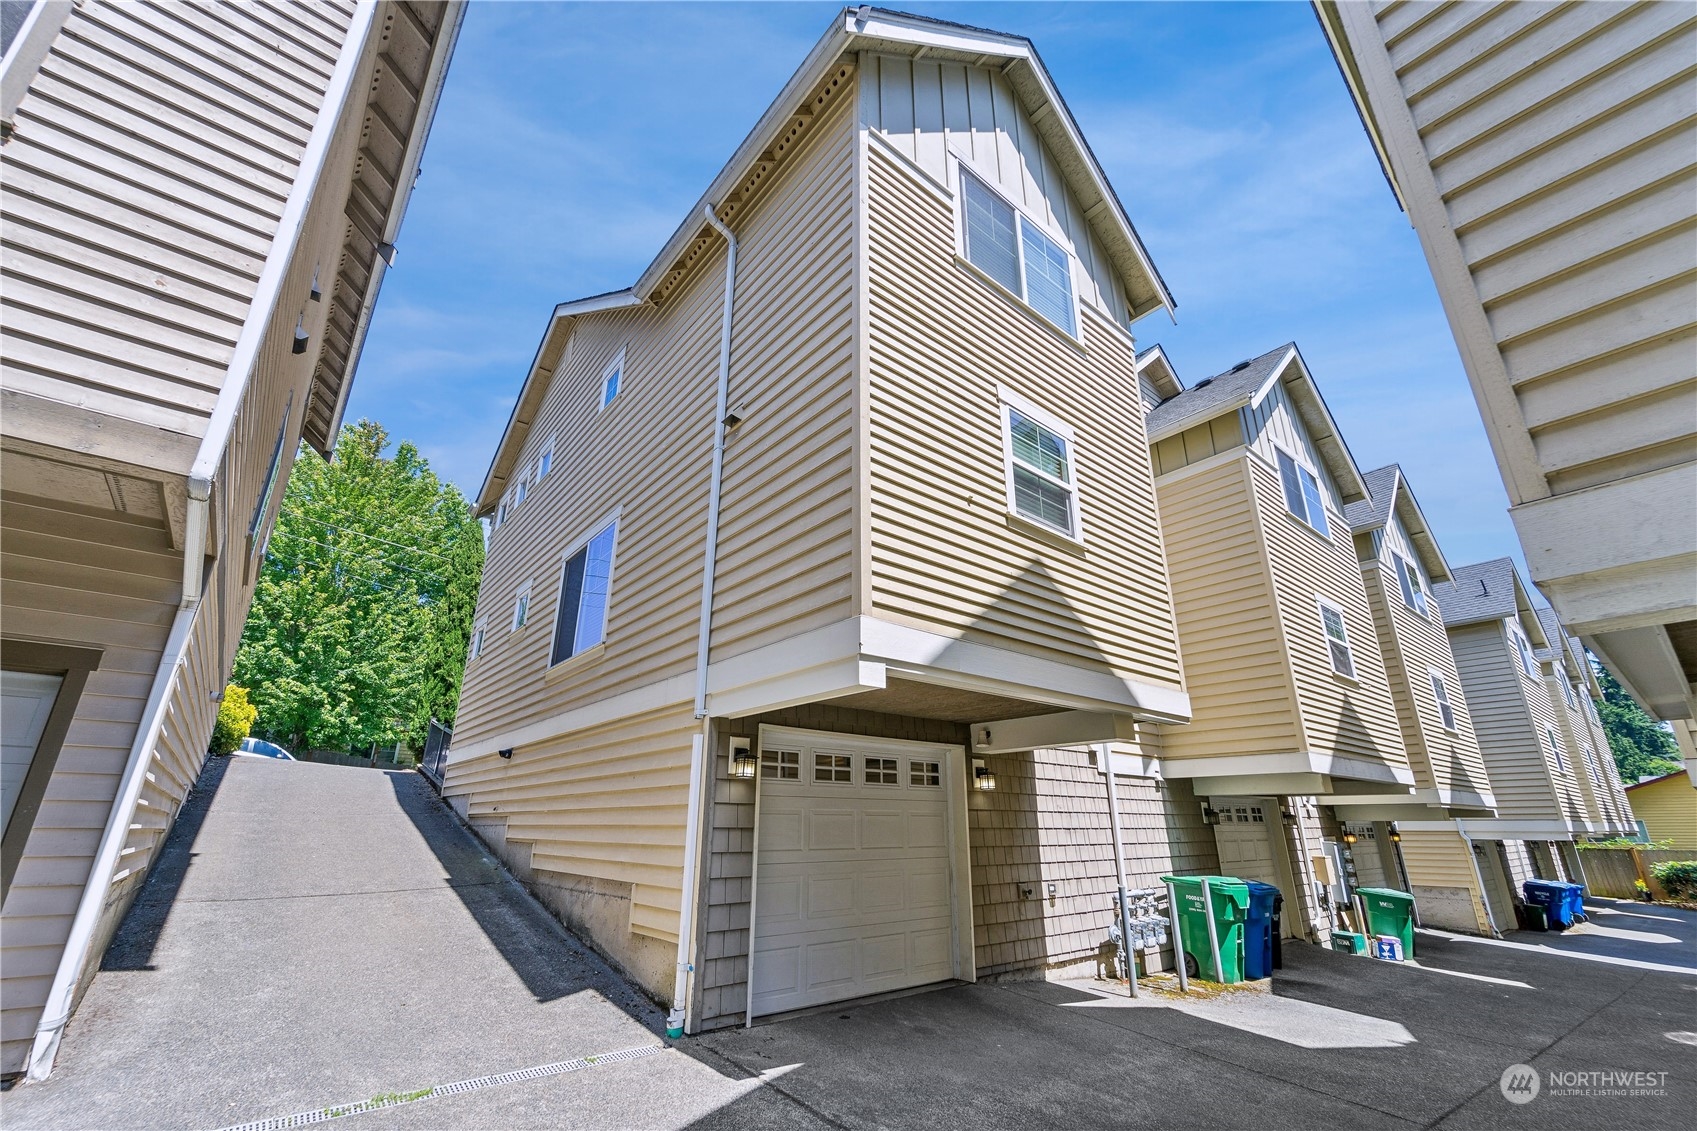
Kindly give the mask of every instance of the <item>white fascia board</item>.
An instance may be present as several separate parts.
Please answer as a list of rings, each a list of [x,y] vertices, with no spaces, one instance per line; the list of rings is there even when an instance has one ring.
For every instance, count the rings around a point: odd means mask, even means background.
[[[1293,345],[1289,353],[1294,356],[1301,382],[1289,389],[1291,402],[1303,420],[1321,459],[1327,459],[1326,441],[1335,444],[1339,458],[1328,460],[1329,469],[1341,488],[1353,488],[1354,493],[1366,499],[1368,493],[1365,480],[1337,422],[1298,348]],[[1275,381],[1287,380],[1291,356],[1286,356],[1279,364],[1274,373],[1257,393],[1255,399],[1258,403]],[[1329,434],[1322,436],[1316,426],[1316,419],[1325,425]]]
[[[1189,779],[1194,793],[1199,796],[1239,796],[1262,797],[1323,796],[1330,790],[1330,780],[1323,775],[1310,773],[1270,773],[1262,774],[1210,776],[1194,776]],[[1173,773],[1172,765],[1169,761],[1165,766],[1168,777],[1181,776]]]
[[[971,749],[974,754],[993,754],[1023,752],[1038,749],[1092,744],[1102,742],[1134,742],[1137,738],[1137,723],[1129,716],[1122,713],[1072,710],[970,724]]]
[[[1374,783],[1395,787],[1412,787],[1416,784],[1412,772],[1405,767],[1364,759],[1314,752],[1285,752],[1264,754],[1183,758],[1167,757],[1163,762],[1168,777],[1208,777],[1212,778],[1261,776],[1291,774],[1311,774],[1353,782]]]
[[[1455,826],[1462,835],[1475,839],[1498,840],[1572,840],[1576,827],[1566,820],[1541,820],[1510,818],[1490,819],[1465,819],[1456,821]]]
[[[1161,762],[1158,757],[1137,752],[1118,750],[1110,750],[1108,758],[1108,764],[1117,776],[1143,778],[1158,781],[1162,780]],[[1093,753],[1093,763],[1099,774],[1106,774],[1100,758]]]

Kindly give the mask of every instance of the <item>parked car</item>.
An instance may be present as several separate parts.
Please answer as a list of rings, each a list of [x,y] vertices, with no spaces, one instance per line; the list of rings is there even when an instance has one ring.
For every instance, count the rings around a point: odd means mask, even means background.
[[[270,742],[251,737],[247,737],[242,740],[238,749],[232,753],[239,756],[248,756],[291,761],[296,760],[291,753],[282,747]]]

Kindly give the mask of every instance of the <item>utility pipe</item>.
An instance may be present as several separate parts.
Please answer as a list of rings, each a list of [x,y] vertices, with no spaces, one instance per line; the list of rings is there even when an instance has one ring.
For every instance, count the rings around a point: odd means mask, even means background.
[[[1103,743],[1098,746],[1098,754],[1105,777],[1118,890],[1122,946],[1126,960],[1129,997],[1138,998],[1136,958],[1132,944],[1131,925],[1126,869],[1117,799],[1115,777],[1111,760],[1111,744]]]
[[[705,219],[726,241],[727,249],[712,453],[697,644],[694,716],[699,722],[707,718],[708,665],[725,447],[736,264],[738,244],[733,232],[718,217],[711,201],[702,208]],[[666,1035],[673,1040],[682,1036],[685,1030],[693,940],[700,830],[699,811],[701,807],[706,761],[706,722],[692,739],[692,745],[677,959],[674,978],[673,1003],[667,1019]]]

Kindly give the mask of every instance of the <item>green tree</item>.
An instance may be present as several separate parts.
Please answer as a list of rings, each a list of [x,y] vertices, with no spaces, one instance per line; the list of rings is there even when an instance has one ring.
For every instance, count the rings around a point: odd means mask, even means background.
[[[216,755],[227,755],[236,750],[243,739],[249,736],[258,713],[257,708],[251,705],[246,688],[231,683],[226,688],[217,715],[209,746],[209,753]]]
[[[237,680],[247,686],[259,711],[259,731],[291,748],[354,748],[403,740],[421,747],[431,714],[450,721],[457,700],[484,554],[482,527],[457,489],[439,479],[411,443],[401,442],[387,458],[388,434],[379,424],[363,420],[344,428],[331,462],[303,447],[289,481],[236,660]]]
[[[1604,701],[1598,705],[1598,712],[1621,778],[1628,785],[1641,778],[1657,776],[1682,769],[1677,743],[1670,732],[1643,709],[1606,668],[1593,660],[1593,666],[1604,693]]]

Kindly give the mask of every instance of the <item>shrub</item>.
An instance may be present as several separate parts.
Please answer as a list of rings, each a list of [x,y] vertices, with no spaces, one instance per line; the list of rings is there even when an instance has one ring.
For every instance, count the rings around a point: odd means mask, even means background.
[[[232,753],[249,734],[258,714],[258,709],[250,704],[246,688],[232,684],[227,686],[219,708],[208,749],[209,753],[216,755],[226,755]]]
[[[1663,849],[1672,847],[1671,840],[1650,841],[1621,836],[1602,840],[1580,842],[1575,846],[1581,850],[1634,849],[1646,850]]]
[[[1654,877],[1673,898],[1684,900],[1697,900],[1697,860],[1671,861],[1651,865],[1650,871]]]

